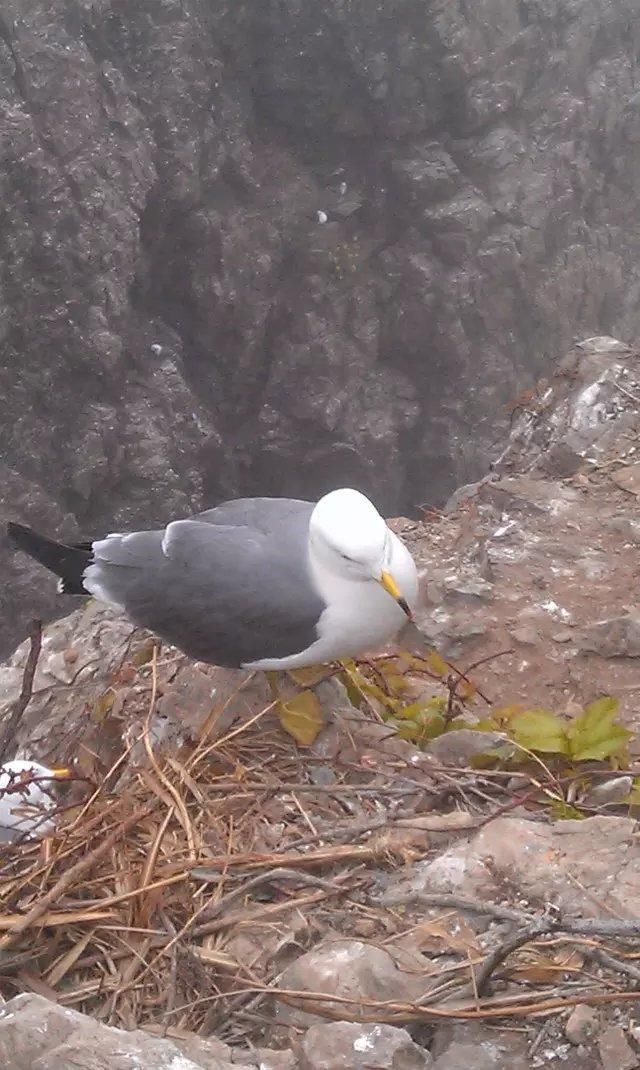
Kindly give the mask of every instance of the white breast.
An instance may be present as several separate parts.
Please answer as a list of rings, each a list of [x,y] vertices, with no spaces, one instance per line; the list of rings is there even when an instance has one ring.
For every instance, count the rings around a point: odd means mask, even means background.
[[[317,587],[327,604],[318,624],[319,637],[309,648],[294,655],[278,659],[265,659],[246,666],[253,669],[272,670],[302,667],[323,664],[339,658],[357,656],[366,652],[373,652],[394,637],[406,621],[406,616],[391,596],[375,581],[353,580],[338,576],[313,561],[311,563]],[[415,564],[409,552],[397,536],[392,534],[392,551],[389,569],[410,606],[416,607],[418,594],[418,578]]]

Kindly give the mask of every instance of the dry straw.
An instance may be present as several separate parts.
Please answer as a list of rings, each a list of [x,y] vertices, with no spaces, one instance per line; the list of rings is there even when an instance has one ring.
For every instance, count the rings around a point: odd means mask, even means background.
[[[203,1030],[213,1005],[222,1004],[232,994],[262,981],[224,948],[243,926],[282,919],[295,910],[344,894],[352,868],[382,852],[369,846],[344,846],[288,851],[286,844],[315,828],[313,821],[345,813],[341,805],[320,790],[311,802],[300,802],[297,793],[314,788],[297,751],[269,719],[270,706],[218,740],[211,740],[218,715],[208,718],[196,743],[173,754],[155,753],[150,726],[156,700],[157,678],[155,654],[149,679],[148,708],[141,737],[147,763],[134,769],[131,764],[132,746],[126,747],[107,775],[79,804],[62,812],[57,834],[39,842],[3,844],[0,859],[0,992],[5,999],[28,989],[114,1024],[178,1030]],[[278,829],[278,850],[269,850],[275,823]],[[337,876],[333,882],[314,875],[320,871]]]
[[[382,906],[374,891],[381,869],[399,867],[430,852],[430,832],[456,833],[452,815],[413,815],[419,803],[458,791],[468,810],[455,812],[464,831],[490,820],[486,800],[496,814],[512,808],[499,774],[431,769],[429,776],[388,752],[377,761],[333,760],[328,777],[317,775],[324,762],[297,749],[279,729],[268,707],[216,740],[217,712],[210,714],[196,741],[170,753],[155,752],[150,729],[158,691],[156,653],[150,666],[142,670],[134,690],[143,726],[135,751],[144,755],[144,765],[132,765],[133,745],[125,747],[112,768],[79,803],[63,811],[56,834],[39,842],[3,845],[0,857],[0,993],[6,1000],[21,991],[34,991],[112,1024],[171,1034],[217,1031],[231,1041],[259,1035],[277,1000],[327,1017],[399,1024],[453,1018],[519,1018],[550,1014],[577,1003],[613,1003],[640,998],[640,971],[635,965],[640,927],[635,921],[563,919],[450,896],[427,896],[399,907]],[[269,935],[279,926],[285,931],[295,915],[313,919],[315,938],[344,924],[366,919],[377,941],[394,941],[399,933],[432,957],[419,1000],[394,1002],[294,991],[280,985],[277,965],[237,954],[238,934]],[[493,937],[488,954],[472,927],[466,946],[460,945],[460,922],[469,916],[512,928]],[[351,745],[358,725],[344,729]]]

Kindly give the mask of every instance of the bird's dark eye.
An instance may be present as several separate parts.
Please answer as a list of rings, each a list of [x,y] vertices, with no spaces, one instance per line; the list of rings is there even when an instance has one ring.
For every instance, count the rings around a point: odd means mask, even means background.
[[[349,562],[353,563],[353,558],[352,558],[348,555],[340,551],[338,551],[342,559]]]

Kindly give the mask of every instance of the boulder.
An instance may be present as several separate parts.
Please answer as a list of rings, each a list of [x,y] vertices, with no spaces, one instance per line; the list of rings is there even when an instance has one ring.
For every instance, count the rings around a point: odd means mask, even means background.
[[[129,1032],[107,1026],[73,1010],[53,1003],[38,995],[29,994],[15,997],[0,1008],[0,1064],[7,1070],[70,1070],[73,1066],[81,1070],[153,1070],[242,1070],[242,1066],[218,1055],[221,1047],[215,1040],[209,1047],[206,1041],[196,1040],[197,1054],[185,1055],[178,1042],[152,1036],[140,1030]],[[243,1070],[253,1070],[246,1065]]]

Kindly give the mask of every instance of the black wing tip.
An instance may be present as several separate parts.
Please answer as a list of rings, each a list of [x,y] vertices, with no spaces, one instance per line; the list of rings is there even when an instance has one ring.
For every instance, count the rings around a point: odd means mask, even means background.
[[[6,524],[6,531],[12,546],[25,553],[58,577],[58,593],[87,595],[83,583],[84,571],[91,559],[90,544],[70,545],[47,538],[29,527],[16,522],[11,521]]]

